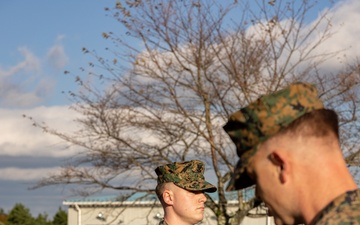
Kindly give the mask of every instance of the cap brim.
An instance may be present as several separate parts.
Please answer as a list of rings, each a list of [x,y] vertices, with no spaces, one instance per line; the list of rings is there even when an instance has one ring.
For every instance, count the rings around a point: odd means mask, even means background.
[[[191,191],[202,191],[212,193],[217,191],[217,187],[216,187],[208,182],[204,180],[202,181],[197,181],[195,185],[190,185],[192,186],[186,185],[188,186],[182,186],[178,184],[174,183],[176,185],[186,190]]]
[[[217,191],[217,187],[215,187],[215,186],[211,184],[206,181],[204,181],[204,183],[206,186],[206,188],[202,190],[205,192],[210,192],[208,193],[216,192]]]
[[[246,171],[245,166],[241,161],[242,160],[239,160],[233,173],[230,181],[226,189],[226,191],[230,191],[239,190],[249,187],[255,184],[255,182],[249,176]]]

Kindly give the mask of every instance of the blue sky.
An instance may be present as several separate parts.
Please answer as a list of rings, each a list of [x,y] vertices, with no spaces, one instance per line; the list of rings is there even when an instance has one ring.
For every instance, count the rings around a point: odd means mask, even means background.
[[[22,203],[29,207],[34,215],[45,212],[52,215],[69,195],[62,187],[50,187],[32,191],[27,190],[31,183],[49,171],[56,169],[69,154],[61,150],[62,145],[52,137],[48,136],[32,127],[30,122],[22,118],[22,114],[37,116],[39,120],[46,120],[55,126],[62,127],[63,122],[71,124],[74,118],[62,112],[67,111],[69,102],[61,92],[75,89],[73,76],[64,75],[63,70],[69,70],[77,74],[80,66],[85,66],[89,60],[81,51],[83,47],[100,50],[105,48],[107,43],[102,36],[103,31],[117,30],[118,24],[114,19],[106,15],[105,7],[114,7],[115,0],[58,1],[36,0],[30,2],[24,1],[10,0],[12,1],[0,1],[0,26],[2,30],[0,45],[1,52],[0,57],[0,114],[3,122],[0,128],[4,134],[0,141],[0,168],[2,176],[0,188],[0,207],[8,211],[18,202]]]
[[[16,1],[0,1],[0,24],[3,30],[1,39],[0,48],[2,53],[0,56],[0,71],[6,71],[9,73],[18,73],[10,75],[6,80],[10,85],[17,86],[19,89],[30,102],[26,103],[22,102],[16,102],[15,106],[30,105],[52,104],[57,105],[61,103],[64,104],[66,99],[58,93],[65,91],[73,87],[73,80],[63,74],[64,68],[73,72],[78,72],[78,68],[87,62],[81,50],[84,47],[97,50],[104,49],[106,45],[106,41],[101,35],[103,31],[116,30],[118,24],[113,18],[106,16],[105,7],[111,7],[115,4],[115,0],[64,1],[57,1],[37,0],[30,2]],[[41,96],[30,96],[30,92],[34,92]],[[48,97],[43,98],[44,94]],[[4,100],[0,101],[4,104]]]
[[[63,142],[32,127],[30,122],[22,117],[23,113],[47,122],[50,126],[65,131],[71,131],[74,127],[73,121],[76,117],[73,112],[68,109],[69,103],[66,98],[61,92],[75,89],[73,77],[64,75],[63,70],[69,70],[75,73],[79,72],[78,68],[87,65],[89,58],[80,51],[84,47],[101,51],[110,44],[102,36],[102,32],[112,31],[121,33],[120,26],[113,18],[106,16],[105,7],[111,7],[115,4],[116,0],[80,0],[76,1],[66,0],[59,1],[41,0],[24,1],[14,0],[0,1],[0,26],[2,30],[0,45],[0,132],[0,175],[0,207],[8,211],[18,202],[25,204],[35,216],[46,211],[49,215],[53,215],[65,199],[71,196],[66,188],[61,186],[45,188],[32,191],[27,190],[31,183],[48,173],[56,171],[66,157],[70,157],[74,153],[73,149],[64,148]],[[360,28],[355,21],[360,21],[360,2],[356,0],[348,0],[342,2],[332,9],[334,28],[339,30],[337,34],[324,45],[327,50],[338,49],[348,49],[344,53],[350,58],[358,56],[360,45],[358,38],[360,34]],[[327,65],[332,69],[338,65],[338,61],[329,61]],[[318,12],[314,12],[312,20],[316,18]]]

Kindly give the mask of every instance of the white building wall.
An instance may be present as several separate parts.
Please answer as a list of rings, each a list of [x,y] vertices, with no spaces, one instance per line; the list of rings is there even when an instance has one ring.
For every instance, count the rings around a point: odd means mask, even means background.
[[[163,210],[160,205],[152,206],[130,206],[108,205],[104,206],[98,205],[87,205],[79,206],[80,212],[72,204],[68,210],[68,225],[157,225],[163,216]],[[254,217],[256,218],[247,217],[242,221],[241,225],[274,225],[274,222],[272,218],[268,219],[266,216]],[[204,219],[199,225],[217,225],[215,216],[209,208],[205,208]]]

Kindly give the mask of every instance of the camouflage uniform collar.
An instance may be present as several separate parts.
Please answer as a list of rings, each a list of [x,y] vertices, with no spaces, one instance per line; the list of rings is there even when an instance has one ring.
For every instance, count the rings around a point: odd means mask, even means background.
[[[159,224],[160,225],[168,225],[168,223],[163,219],[162,219]]]
[[[360,214],[360,189],[349,191],[339,196],[328,204],[313,220],[309,225],[321,225],[332,224],[336,225],[341,224],[359,224]],[[358,223],[353,223],[356,221]]]

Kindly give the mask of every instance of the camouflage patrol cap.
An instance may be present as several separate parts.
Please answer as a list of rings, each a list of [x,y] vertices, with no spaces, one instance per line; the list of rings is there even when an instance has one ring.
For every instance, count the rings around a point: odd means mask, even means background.
[[[158,176],[158,181],[157,179],[158,184],[171,182],[180,187],[186,190],[191,191],[195,191],[216,192],[217,188],[205,180],[204,175],[205,166],[203,162],[198,160],[190,160],[192,161],[180,162],[176,162],[157,167],[155,171]]]
[[[234,170],[232,178],[226,190],[229,191],[242,189],[250,186],[254,184],[245,171],[245,169],[252,157],[256,152],[260,144],[286,127],[292,122],[308,112],[323,108],[323,103],[319,98],[315,87],[309,84],[303,83],[294,83],[286,88],[271,94],[263,96],[258,99],[254,102],[234,113],[229,118],[227,124],[223,127],[237,147],[237,153],[240,158]]]

